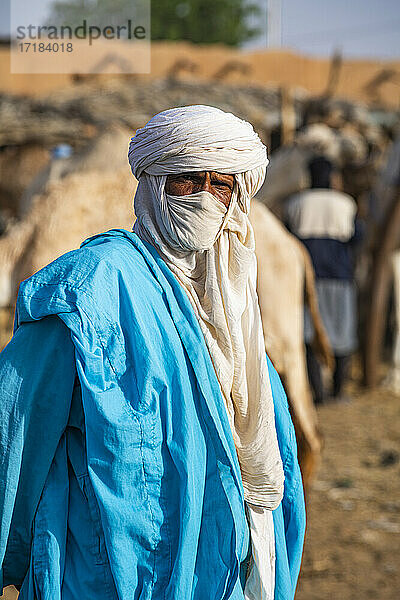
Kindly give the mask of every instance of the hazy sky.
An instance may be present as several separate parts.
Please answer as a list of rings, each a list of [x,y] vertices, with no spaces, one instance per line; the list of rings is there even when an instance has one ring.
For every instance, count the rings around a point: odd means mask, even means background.
[[[364,57],[400,58],[400,0],[282,0],[282,45],[308,54],[329,55],[336,48],[340,48],[347,57]],[[43,8],[50,0],[11,0],[24,6],[22,14],[26,16],[29,10],[33,24],[43,12]],[[7,34],[9,30],[9,22],[10,0],[0,0],[0,34]],[[250,45],[253,47],[266,47],[266,35],[264,34]],[[266,7],[267,0],[257,0],[260,5]],[[259,26],[265,27],[262,21]]]
[[[400,0],[282,0],[282,46],[298,49],[303,53],[328,55],[336,48],[341,48],[345,56],[393,58],[400,57]],[[259,1],[266,4],[266,0]]]

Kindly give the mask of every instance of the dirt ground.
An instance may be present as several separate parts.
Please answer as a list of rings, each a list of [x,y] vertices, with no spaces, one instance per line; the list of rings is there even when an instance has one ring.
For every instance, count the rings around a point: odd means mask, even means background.
[[[325,445],[321,467],[308,495],[308,527],[303,564],[296,600],[398,600],[400,592],[400,398],[382,389],[370,392],[363,390],[356,381],[352,381],[347,389],[353,398],[352,403],[326,406],[319,409],[320,426],[325,440]],[[10,589],[3,598],[14,600],[15,595]]]
[[[308,496],[308,525],[303,564],[296,600],[368,600],[398,600],[400,595],[400,398],[383,389],[368,392],[352,381],[348,390],[354,399],[351,403],[325,406],[319,409],[320,426],[324,436],[325,444],[322,463]]]

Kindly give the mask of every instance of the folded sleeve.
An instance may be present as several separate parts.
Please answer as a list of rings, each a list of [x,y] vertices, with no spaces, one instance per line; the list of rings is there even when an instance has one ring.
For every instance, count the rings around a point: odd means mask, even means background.
[[[69,330],[57,316],[49,316],[38,321],[22,323],[15,332],[13,337],[0,355],[0,512],[1,516],[0,535],[0,593],[3,585],[18,585],[28,566],[32,523],[39,500],[59,441],[67,425],[75,376],[74,348]]]

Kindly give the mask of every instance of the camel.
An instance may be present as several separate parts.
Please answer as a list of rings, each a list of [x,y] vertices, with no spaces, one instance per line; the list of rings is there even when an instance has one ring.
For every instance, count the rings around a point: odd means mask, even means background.
[[[79,246],[84,239],[96,233],[113,228],[131,229],[134,218],[131,201],[136,184],[126,164],[126,147],[129,136],[119,128],[105,134],[83,157],[76,156],[66,161],[57,179],[51,178],[48,172],[43,192],[33,198],[30,211],[24,220],[12,226],[0,240],[0,308],[14,303],[19,283],[63,253]],[[258,281],[260,304],[267,351],[283,380],[286,388],[299,442],[299,453],[305,481],[309,482],[317,463],[321,448],[321,440],[318,433],[316,415],[309,392],[304,354],[302,326],[305,282],[308,301],[314,316],[315,327],[325,355],[329,355],[328,342],[324,337],[316,306],[311,264],[299,242],[289,233],[264,205],[254,200],[250,215],[255,232],[259,268]],[[110,147],[114,153],[110,169],[106,168],[105,158]],[[94,158],[100,147],[101,171],[94,169]],[[122,143],[113,143],[113,138]],[[84,170],[82,164],[89,165]]]
[[[19,283],[60,255],[80,245],[84,238],[108,229],[113,226],[119,228],[130,228],[133,222],[133,209],[127,198],[132,198],[137,185],[127,167],[127,142],[131,132],[118,125],[106,131],[90,144],[88,148],[69,158],[54,161],[39,174],[25,192],[25,201],[29,208],[25,218],[10,226],[0,240],[0,309],[14,304]]]
[[[317,351],[327,365],[332,366],[332,358],[329,343],[319,315],[314,280],[314,273],[310,258],[306,249],[294,236],[290,234],[275,215],[260,202],[253,198],[250,214],[250,219],[254,229],[258,267],[258,276],[257,287],[262,318],[266,350],[282,380],[288,397],[291,415],[295,426],[300,464],[305,485],[311,481],[319,462],[322,445],[322,438],[318,430],[316,412],[312,399],[308,381],[303,333],[303,320],[304,294],[311,313],[316,333],[315,343]]]
[[[342,168],[344,191],[357,198],[371,187],[371,175],[374,171],[370,160],[367,160],[367,140],[349,124],[339,130],[335,130],[324,123],[320,122],[309,125],[297,133],[292,144],[282,146],[273,153],[268,168],[268,175],[262,187],[256,197],[269,207],[277,216],[282,217],[283,202],[291,195],[309,187],[310,183],[307,162],[315,155],[321,154],[329,158],[336,166]]]
[[[2,148],[0,152],[0,214],[3,212],[5,217],[21,217],[23,212],[23,207],[21,204],[21,198],[24,191],[31,183],[40,171],[42,171],[49,161],[49,151],[45,148],[36,144],[27,144],[18,146],[7,146]]]
[[[76,154],[72,154],[70,157],[53,160],[32,179],[31,184],[25,189],[21,201],[25,207],[29,207],[34,195],[43,193],[49,184],[60,180],[66,176],[73,173],[104,172],[112,172],[126,166],[127,146],[127,141],[132,133],[132,131],[122,126],[114,124],[99,135],[84,148]]]

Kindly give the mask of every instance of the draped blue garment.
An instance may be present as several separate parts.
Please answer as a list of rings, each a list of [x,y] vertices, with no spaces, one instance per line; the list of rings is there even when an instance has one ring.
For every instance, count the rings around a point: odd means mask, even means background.
[[[114,230],[87,240],[80,249],[66,254],[20,285],[13,338],[0,356],[0,448],[2,457],[0,479],[0,563],[5,584],[22,585],[20,600],[56,600],[112,598],[123,600],[149,599],[244,600],[238,572],[248,550],[248,536],[239,466],[220,389],[202,334],[188,297],[154,249],[127,231]],[[276,598],[292,599],[297,578],[304,531],[304,507],[291,421],[278,377],[273,385],[279,402],[282,427],[279,443],[297,484],[292,486],[289,471],[285,474],[293,492],[285,508],[285,499],[274,515],[278,555]],[[282,578],[279,569],[279,543],[283,549]],[[291,520],[292,544],[285,525]]]

